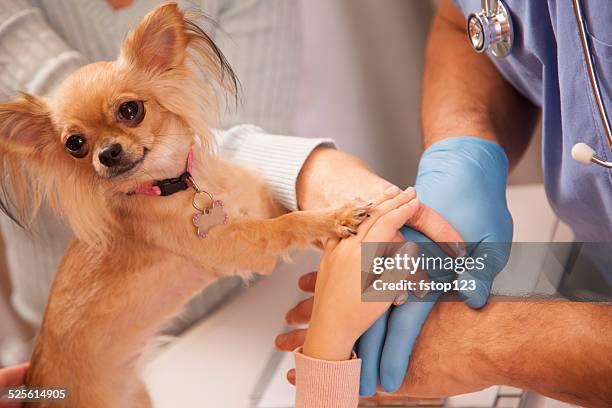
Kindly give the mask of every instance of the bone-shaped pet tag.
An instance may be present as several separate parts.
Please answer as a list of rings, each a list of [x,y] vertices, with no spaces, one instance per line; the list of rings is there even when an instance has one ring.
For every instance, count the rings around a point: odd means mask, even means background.
[[[196,228],[197,234],[200,237],[205,238],[210,230],[216,226],[226,224],[228,223],[229,219],[223,208],[223,202],[220,200],[214,200],[211,207],[206,208],[206,209],[195,214],[193,218],[193,224]]]

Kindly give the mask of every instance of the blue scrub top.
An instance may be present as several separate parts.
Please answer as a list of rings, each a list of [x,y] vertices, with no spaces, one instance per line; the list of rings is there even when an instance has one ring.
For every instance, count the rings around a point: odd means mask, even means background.
[[[560,218],[573,228],[577,241],[612,242],[612,171],[593,164],[587,165],[573,161],[570,151],[575,143],[584,142],[591,146],[603,160],[612,161],[612,155],[596,105],[589,80],[580,40],[579,31],[571,0],[504,0],[513,20],[515,40],[512,53],[504,59],[487,54],[503,75],[521,94],[543,109],[543,146],[542,161],[547,195],[553,208]],[[612,115],[612,2],[608,0],[581,0],[587,22],[593,55],[603,97],[608,114]],[[457,6],[467,18],[470,13],[482,11],[481,0],[454,0]]]

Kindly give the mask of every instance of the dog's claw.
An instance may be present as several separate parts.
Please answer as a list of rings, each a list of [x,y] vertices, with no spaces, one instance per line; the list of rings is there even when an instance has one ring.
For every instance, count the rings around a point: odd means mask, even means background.
[[[367,211],[364,209],[357,209],[354,214],[356,217],[361,218],[366,216],[367,215]]]
[[[339,237],[344,238],[357,235],[357,230],[359,226],[369,215],[370,207],[362,205],[347,204],[338,210],[337,216],[336,233]]]
[[[338,230],[338,231],[337,235],[341,238],[348,238],[348,237],[357,235],[357,230],[348,226],[341,226]]]

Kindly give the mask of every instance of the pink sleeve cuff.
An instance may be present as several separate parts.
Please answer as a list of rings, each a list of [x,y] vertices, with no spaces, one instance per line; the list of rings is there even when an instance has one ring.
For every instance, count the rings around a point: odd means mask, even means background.
[[[327,407],[342,408],[357,408],[359,401],[359,387],[361,360],[353,353],[352,359],[344,361],[326,361],[313,358],[303,355],[300,348],[294,351],[296,370],[296,408],[323,408]]]

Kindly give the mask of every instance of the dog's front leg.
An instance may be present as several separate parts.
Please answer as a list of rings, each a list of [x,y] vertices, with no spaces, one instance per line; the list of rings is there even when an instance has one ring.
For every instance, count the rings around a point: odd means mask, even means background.
[[[218,271],[220,275],[234,274],[244,272],[255,272],[269,275],[273,270],[278,256],[286,255],[289,250],[307,247],[320,239],[331,237],[344,238],[356,233],[357,228],[367,215],[369,209],[369,205],[348,204],[340,208],[289,213],[273,219],[257,220],[246,219],[233,221],[228,224],[214,227],[205,238],[199,238],[194,234],[188,241],[192,259],[203,266]]]

